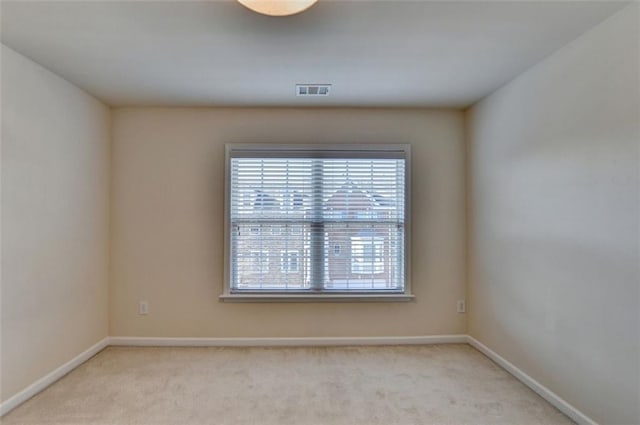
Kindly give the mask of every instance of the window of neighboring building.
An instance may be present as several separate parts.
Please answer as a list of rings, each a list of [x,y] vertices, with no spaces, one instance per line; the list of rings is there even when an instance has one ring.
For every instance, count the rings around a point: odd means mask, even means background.
[[[252,265],[253,269],[259,273],[264,273],[268,272],[269,260],[269,254],[268,250],[252,250],[251,253]]]
[[[290,234],[294,236],[297,236],[302,235],[302,226],[298,224],[294,225],[291,225],[290,228]]]
[[[224,298],[265,299],[293,297],[304,299],[363,298],[377,298],[391,300],[411,299],[408,268],[409,196],[410,149],[408,145],[260,145],[227,145],[227,185],[226,216],[227,226]],[[268,271],[268,258],[280,258],[280,274]],[[276,238],[256,238],[266,226]],[[241,259],[255,255],[260,259],[248,266]],[[246,226],[252,230],[247,235],[239,230]]]
[[[355,236],[351,238],[351,271],[355,274],[377,274],[384,273],[384,238],[379,236],[366,237],[362,236]]]
[[[286,250],[281,252],[281,271],[284,273],[299,273],[299,251]]]

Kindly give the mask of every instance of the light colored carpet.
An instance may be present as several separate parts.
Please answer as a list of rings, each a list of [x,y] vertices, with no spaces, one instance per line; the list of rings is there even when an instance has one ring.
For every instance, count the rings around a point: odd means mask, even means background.
[[[569,419],[476,350],[466,345],[432,345],[426,346],[370,347],[274,348],[156,348],[109,347],[44,391],[2,418],[3,425],[56,424],[132,424],[141,425],[214,424],[218,425],[253,424],[259,425],[426,424],[572,424]]]

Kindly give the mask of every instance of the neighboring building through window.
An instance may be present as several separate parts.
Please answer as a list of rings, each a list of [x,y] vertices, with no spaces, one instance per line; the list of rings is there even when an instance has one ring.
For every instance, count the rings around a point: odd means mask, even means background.
[[[315,297],[325,294],[372,294],[384,296],[410,295],[407,268],[408,192],[409,148],[405,145],[364,146],[246,145],[228,145],[227,210],[228,234],[225,296],[253,294],[310,294]],[[279,267],[268,261],[275,258],[279,259]],[[254,261],[248,263],[240,259],[249,257]]]

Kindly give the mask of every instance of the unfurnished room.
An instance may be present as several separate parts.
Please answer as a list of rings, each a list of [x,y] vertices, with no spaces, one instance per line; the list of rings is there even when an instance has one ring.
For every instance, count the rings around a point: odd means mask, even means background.
[[[4,425],[640,425],[640,5],[637,1],[181,0],[0,0],[1,126],[0,422]]]

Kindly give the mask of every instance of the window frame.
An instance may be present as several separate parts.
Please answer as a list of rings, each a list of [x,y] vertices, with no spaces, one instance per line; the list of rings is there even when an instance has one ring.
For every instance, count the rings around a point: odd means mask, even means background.
[[[219,300],[227,302],[405,302],[414,300],[411,283],[411,146],[407,144],[282,144],[257,143],[230,143],[225,145],[225,176],[224,189],[225,193],[224,212],[224,273],[223,290]],[[302,158],[312,153],[319,158],[329,157],[329,153],[334,155],[338,152],[345,158],[403,158],[405,162],[404,191],[405,195],[404,206],[404,290],[375,293],[368,291],[335,291],[329,292],[308,290],[302,291],[232,291],[231,286],[231,238],[230,234],[231,170],[231,158],[258,153],[265,158],[276,158],[285,153],[290,156],[292,152],[299,153]]]

